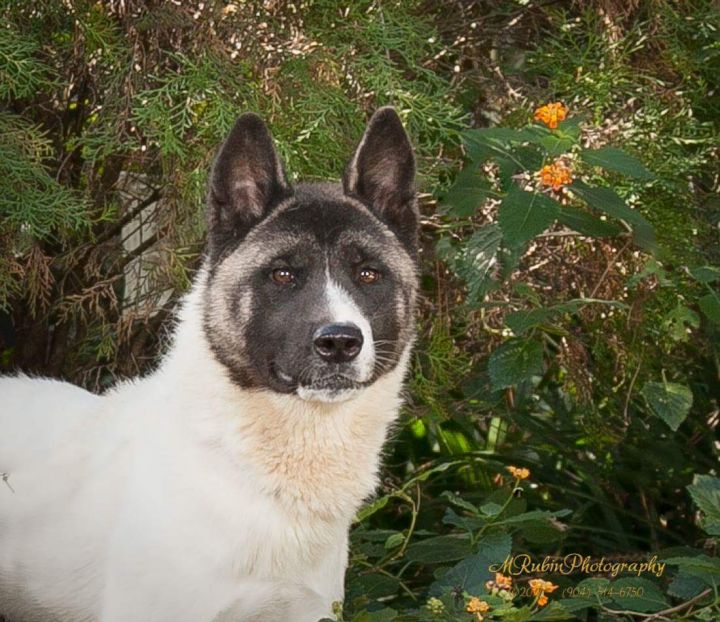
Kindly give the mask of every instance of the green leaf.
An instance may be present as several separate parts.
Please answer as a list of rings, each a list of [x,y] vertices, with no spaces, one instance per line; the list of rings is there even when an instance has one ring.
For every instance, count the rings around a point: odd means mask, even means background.
[[[521,298],[524,298],[528,300],[535,306],[539,306],[542,304],[542,300],[535,290],[529,285],[523,282],[514,282],[512,288],[515,295]]]
[[[563,603],[569,609],[578,610],[588,606],[596,606],[599,602],[603,604],[609,603],[610,599],[607,594],[610,583],[609,579],[592,577],[581,581],[577,584],[572,593],[577,595],[570,599],[564,599],[558,602]],[[584,607],[581,603],[585,603]]]
[[[468,288],[468,300],[470,304],[481,302],[487,292],[493,285],[491,270],[497,260],[497,254],[502,238],[502,234],[497,224],[493,223],[477,231],[458,249],[453,248],[444,252],[438,243],[438,253],[445,257],[454,273],[459,277],[464,280]]]
[[[700,324],[700,318],[693,310],[683,305],[679,304],[663,318],[663,325],[668,331],[669,336],[675,341],[680,342],[684,342],[688,340],[688,328],[697,328]]]
[[[592,237],[610,237],[618,235],[621,231],[619,227],[613,223],[602,220],[583,210],[570,206],[563,206],[560,210],[558,216],[559,222],[576,232]]]
[[[664,421],[673,431],[677,430],[688,414],[693,402],[693,396],[691,391],[688,387],[676,383],[648,382],[643,388],[641,392],[653,413]]]
[[[581,133],[580,124],[586,120],[586,116],[582,114],[578,114],[567,118],[559,123],[556,131],[566,134],[575,138],[579,138]]]
[[[521,528],[520,533],[528,542],[542,544],[547,543],[556,542],[562,538],[563,532],[555,526],[549,521],[532,521],[525,525]]]
[[[671,566],[678,566],[678,574],[676,578],[679,584],[675,585],[675,589],[697,589],[698,584],[702,584],[702,588],[710,587],[716,590],[720,587],[720,560],[716,557],[710,557],[704,554],[702,554],[692,557],[688,556],[663,559],[662,561]]]
[[[463,499],[459,496],[452,492],[448,491],[444,491],[439,497],[444,498],[454,505],[474,515],[478,515],[478,508],[473,504]]]
[[[515,186],[508,193],[501,203],[498,213],[498,221],[503,233],[505,243],[510,246],[517,246],[532,238],[549,227],[557,217],[560,205],[555,201],[544,194],[526,192]]]
[[[353,582],[352,589],[354,593],[373,600],[375,599],[394,595],[397,591],[399,586],[399,581],[393,577],[377,573],[362,575]]]
[[[715,266],[701,266],[689,269],[691,276],[696,280],[702,283],[709,283],[720,280],[720,268]]]
[[[516,161],[522,170],[534,171],[540,169],[546,159],[538,148],[532,145],[516,146],[513,152]]]
[[[542,146],[546,151],[548,156],[554,157],[562,154],[568,151],[577,144],[581,131],[579,125],[583,119],[579,116],[574,116],[559,123],[556,129],[552,130],[543,124],[537,123],[525,128],[524,133],[526,134],[528,142]]]
[[[391,529],[359,529],[354,533],[357,537],[365,541],[374,542],[384,542],[389,537],[398,531]]]
[[[517,608],[499,609],[494,610],[495,617],[499,618],[504,622],[527,622],[533,619],[533,612],[528,605]]]
[[[581,152],[582,159],[587,163],[594,166],[599,166],[607,170],[617,172],[632,177],[643,180],[653,179],[653,175],[637,158],[618,148],[614,147],[605,147],[595,150],[585,150]]]
[[[384,544],[384,548],[388,550],[395,548],[401,545],[405,540],[405,536],[402,532],[398,532],[389,536],[386,540]]]
[[[593,600],[582,598],[567,598],[556,601],[560,604],[568,611],[575,612],[583,610],[593,606],[597,604],[595,600]]]
[[[709,475],[702,475],[696,474],[694,478],[693,484],[689,485],[687,488],[698,508],[702,511],[704,515],[701,521],[701,525],[705,531],[711,535],[720,535],[720,479]],[[716,560],[719,565],[720,561]]]
[[[443,204],[449,206],[447,213],[451,215],[463,218],[473,215],[478,207],[489,197],[495,195],[487,178],[476,165],[470,164],[463,169],[457,176],[448,192],[442,200]]]
[[[405,482],[405,483],[401,489],[406,490],[411,487],[417,482],[421,482],[425,481],[435,474],[444,472],[450,468],[465,464],[464,461],[458,460],[450,460],[436,465],[431,468],[427,468],[423,470],[417,475]]]
[[[507,326],[518,336],[523,334],[531,328],[541,325],[553,319],[556,315],[566,313],[575,313],[583,304],[602,304],[616,308],[626,309],[628,305],[615,301],[602,300],[594,299],[573,299],[573,300],[548,307],[544,307],[526,310],[520,310],[509,313],[505,319]]]
[[[610,593],[614,602],[621,608],[643,613],[660,611],[668,606],[668,601],[655,583],[640,577],[627,577],[613,582],[610,588]]]
[[[563,510],[553,511],[535,510],[511,516],[495,523],[495,525],[518,525],[526,523],[542,521],[544,522],[554,518],[560,518],[569,515],[572,511],[565,509]]]
[[[575,612],[592,607],[597,607],[599,603],[606,605],[611,601],[608,596],[608,592],[610,581],[604,578],[589,578],[581,581],[568,591],[573,595],[569,598],[559,599],[557,602],[563,606],[566,610]]]
[[[528,170],[534,170],[539,167],[543,160],[542,155],[536,146],[521,144],[532,141],[535,137],[534,133],[527,129],[515,130],[508,128],[486,128],[466,131],[463,136],[469,158],[477,165],[491,159],[496,163],[499,169],[499,176],[500,186],[504,190],[510,187],[513,175],[519,171]]]
[[[546,322],[551,317],[553,313],[550,308],[536,308],[538,309],[520,310],[509,313],[505,319],[507,326],[512,330],[514,334],[518,336],[522,335],[530,329]]]
[[[512,144],[524,142],[524,131],[507,128],[495,128],[470,129],[463,134],[463,141],[466,147],[470,159],[479,164],[490,158],[504,158],[512,162],[515,158],[512,151]]]
[[[628,280],[627,285],[629,289],[633,289],[642,281],[650,277],[655,277],[660,285],[664,287],[673,286],[673,281],[667,277],[667,273],[660,263],[653,257],[649,257],[643,268]]]
[[[507,326],[518,336],[524,334],[529,329],[547,322],[555,316],[562,313],[571,313],[576,312],[581,305],[585,303],[596,302],[593,300],[575,300],[548,307],[526,310],[519,310],[508,314],[505,319]]]
[[[482,514],[486,516],[493,517],[498,515],[502,510],[502,506],[496,503],[492,502],[488,502],[481,505],[479,509]]]
[[[355,522],[361,522],[381,509],[386,506],[390,498],[389,496],[383,496],[370,503],[371,504],[366,505],[359,510],[355,518]]]
[[[391,622],[397,618],[398,612],[389,608],[383,608],[383,609],[372,611],[362,611],[360,612],[352,618],[352,622]]]
[[[457,560],[461,559],[470,553],[470,539],[461,537],[448,535],[443,535],[416,542],[410,545],[407,550],[406,554],[407,560],[423,563],[437,563]]]
[[[532,378],[532,376],[541,374],[543,369],[543,349],[541,343],[531,340],[516,338],[508,341],[493,351],[489,360],[488,369],[493,390],[498,390],[519,384]]]
[[[512,551],[512,540],[508,534],[501,531],[486,534],[480,542],[479,552],[466,558],[449,570],[437,581],[430,587],[430,594],[437,596],[448,590],[458,587],[472,594],[479,594],[484,591],[486,582],[492,577],[491,567],[503,563]]]
[[[530,619],[532,621],[545,621],[550,622],[575,619],[575,615],[568,610],[563,604],[557,601],[550,601],[547,606],[534,613]]]
[[[492,564],[501,564],[506,558],[510,556],[512,547],[512,539],[510,535],[503,531],[496,531],[484,535],[480,541],[479,546],[478,553],[484,557]]]
[[[549,157],[557,157],[569,151],[576,143],[576,139],[569,135],[559,132],[554,132],[540,139],[538,142],[545,150]]]
[[[482,593],[486,582],[491,579],[492,574],[489,568],[492,564],[486,557],[480,554],[476,554],[465,558],[439,578],[438,580],[431,585],[429,593],[435,596],[439,596],[450,589],[454,589],[458,587],[467,592],[473,594],[478,594]]]
[[[698,300],[698,305],[705,316],[712,322],[716,324],[720,324],[720,296],[714,292],[710,292]]]
[[[498,157],[499,149],[497,146],[493,146],[485,142],[475,140],[471,137],[465,137],[464,141],[468,157],[475,165],[479,166],[491,158]]]
[[[696,596],[707,588],[707,583],[700,578],[684,571],[680,571],[673,579],[669,585],[667,590],[668,594],[675,597],[683,600],[687,600]]]
[[[720,559],[716,557],[710,557],[704,554],[693,556],[682,556],[663,559],[662,561],[671,566],[678,566],[680,570],[701,578],[714,576],[720,578]]]
[[[467,531],[472,533],[479,529],[487,524],[487,519],[476,516],[460,516],[451,508],[446,508],[442,521],[444,524],[457,526]]]
[[[625,221],[632,226],[636,241],[639,246],[651,250],[655,248],[655,235],[652,225],[639,212],[628,207],[621,197],[611,188],[590,186],[579,180],[573,183],[571,191],[582,199],[591,207],[599,210],[611,216]]]
[[[463,134],[463,139],[466,145],[478,144],[498,146],[506,147],[516,143],[530,142],[534,137],[534,133],[527,128],[519,129],[515,129],[503,127],[490,127],[466,130]]]

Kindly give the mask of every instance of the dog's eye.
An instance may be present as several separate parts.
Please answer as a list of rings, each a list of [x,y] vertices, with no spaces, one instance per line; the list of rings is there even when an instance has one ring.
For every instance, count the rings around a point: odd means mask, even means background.
[[[272,271],[272,278],[275,283],[282,285],[289,285],[295,282],[295,275],[290,269],[286,268],[277,268]]]
[[[366,267],[365,268],[361,268],[358,274],[358,279],[361,283],[366,284],[372,284],[378,281],[380,277],[380,271],[370,268]]]

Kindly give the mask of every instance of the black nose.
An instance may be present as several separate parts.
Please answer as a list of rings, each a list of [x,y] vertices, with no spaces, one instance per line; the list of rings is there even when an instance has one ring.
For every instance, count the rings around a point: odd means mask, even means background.
[[[314,348],[318,355],[328,362],[339,363],[349,362],[358,356],[362,348],[363,338],[361,330],[353,324],[332,324],[324,326],[317,330],[314,336]]]

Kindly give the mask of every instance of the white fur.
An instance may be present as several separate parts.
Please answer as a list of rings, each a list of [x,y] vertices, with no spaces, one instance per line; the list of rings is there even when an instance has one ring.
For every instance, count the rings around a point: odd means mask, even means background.
[[[32,599],[62,620],[114,622],[315,621],[330,614],[332,601],[342,600],[348,528],[360,504],[375,488],[381,447],[400,404],[399,394],[408,358],[409,346],[397,368],[351,399],[338,403],[307,402],[293,396],[241,390],[227,379],[226,370],[213,358],[201,328],[204,273],[184,302],[172,347],[158,371],[145,378],[120,385],[101,398],[65,383],[23,377],[0,380],[0,473],[8,474],[7,486],[0,480],[0,611],[21,620],[44,620],[26,604]]]
[[[355,303],[349,293],[330,277],[328,272],[325,292],[327,303],[330,313],[331,323],[348,324],[353,324],[361,330],[363,337],[363,345],[359,354],[353,363],[359,370],[359,382],[366,382],[371,377],[375,364],[375,354],[372,328],[369,321]]]
[[[349,293],[332,278],[328,267],[326,271],[325,298],[330,317],[330,323],[347,324],[354,324],[361,332],[363,336],[363,345],[359,354],[352,364],[358,371],[358,382],[362,383],[366,382],[371,378],[375,364],[375,352],[372,328],[369,321],[356,304]],[[301,386],[297,392],[300,398],[308,401],[337,402],[348,400],[358,395],[359,390],[351,389],[342,391],[314,389]]]

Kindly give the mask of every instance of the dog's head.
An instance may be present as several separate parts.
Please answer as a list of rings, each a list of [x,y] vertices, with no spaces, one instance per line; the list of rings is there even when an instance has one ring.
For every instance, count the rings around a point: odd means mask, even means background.
[[[382,108],[372,117],[340,184],[299,184],[293,188],[287,181],[267,127],[256,114],[241,115],[217,156],[211,177],[208,204],[209,247],[207,260],[208,274],[203,325],[214,355],[228,370],[233,381],[244,387],[297,395],[303,399],[328,402],[347,399],[396,367],[412,340],[416,281],[415,258],[417,250],[418,216],[414,186],[414,160],[410,142],[394,109]]]

